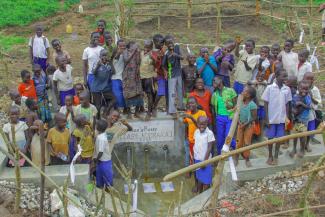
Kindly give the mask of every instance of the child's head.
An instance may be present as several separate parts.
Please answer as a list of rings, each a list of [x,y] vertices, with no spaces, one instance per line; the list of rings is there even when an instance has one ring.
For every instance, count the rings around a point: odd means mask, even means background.
[[[292,49],[294,45],[294,41],[291,39],[287,39],[284,44],[284,51],[288,53],[291,52]]]
[[[168,35],[165,36],[164,41],[166,46],[167,46],[171,43],[174,44],[174,37],[173,36],[168,34]]]
[[[160,48],[161,50],[164,44],[164,37],[160,34],[155,34],[153,37],[153,41],[155,48],[160,50]]]
[[[281,49],[279,44],[277,43],[276,43],[272,45],[271,50],[271,54],[275,57],[277,57],[279,54]]]
[[[213,82],[213,88],[215,89],[222,90],[224,86],[223,80],[219,77],[214,77]]]
[[[280,69],[275,71],[275,75],[277,84],[282,85],[284,82],[285,84],[288,78],[288,74],[285,69],[281,68]]]
[[[74,121],[77,127],[79,128],[83,128],[87,123],[87,119],[85,115],[83,114],[79,114],[75,116]]]
[[[309,82],[305,81],[307,80],[303,80],[299,82],[298,87],[298,91],[300,96],[304,96],[308,95],[309,91]]]
[[[308,58],[309,54],[309,51],[306,49],[301,50],[298,54],[299,62],[302,63],[306,62]]]
[[[62,130],[63,129],[65,129],[66,125],[66,117],[63,113],[57,112],[59,113],[56,113],[54,118],[57,129],[58,128]]]
[[[193,53],[189,53],[187,56],[187,60],[189,65],[191,66],[195,66],[194,65],[196,61],[196,57]]]
[[[104,38],[107,46],[111,46],[113,43],[113,38],[111,34],[109,33],[111,32],[105,31],[103,35],[104,35]]]
[[[150,52],[153,48],[153,44],[152,40],[148,40],[150,39],[144,41],[144,52],[146,53]]]
[[[58,55],[55,59],[57,66],[61,69],[65,69],[67,64],[67,60],[66,56],[62,55]]]
[[[205,131],[208,125],[208,118],[204,116],[200,116],[199,118],[198,116],[197,122],[198,128],[202,134],[204,131]]]
[[[126,44],[125,40],[121,39],[120,38],[117,42],[117,48],[122,51],[124,51],[126,48]]]
[[[60,52],[62,48],[61,47],[61,43],[59,39],[53,39],[51,42],[51,44],[53,48],[56,52]]]
[[[97,28],[99,32],[103,33],[106,27],[106,21],[103,19],[101,19],[97,21]]]
[[[245,49],[248,54],[252,54],[254,50],[255,46],[255,41],[252,39],[248,39],[247,41],[246,39],[245,45]]]
[[[33,64],[32,69],[33,73],[34,71],[34,76],[38,78],[39,77],[41,76],[42,70],[41,66],[38,64]]]
[[[169,51],[173,51],[174,49],[174,45],[173,41],[168,41],[170,42],[166,43],[167,47]]]
[[[303,80],[307,81],[309,83],[310,87],[313,87],[314,81],[314,74],[311,72],[306,72],[304,75]]]
[[[90,95],[88,91],[86,90],[85,90],[81,92],[79,96],[81,107],[85,107],[88,108],[90,104]]]
[[[74,88],[77,95],[79,97],[82,91],[83,93],[84,89],[84,86],[80,83],[76,83],[78,84],[75,84]]]
[[[43,33],[43,26],[39,24],[35,26],[35,32],[38,37],[41,37]]]
[[[31,111],[36,111],[38,108],[36,101],[32,98],[27,98],[25,102],[27,108]]]
[[[200,56],[204,58],[204,57],[209,56],[209,52],[208,48],[204,47],[200,49]]]
[[[102,49],[100,52],[100,58],[102,63],[104,64],[108,63],[109,59],[108,61],[108,51],[106,49]]]
[[[235,48],[236,44],[235,40],[231,39],[230,39],[226,41],[223,47],[223,51],[224,50],[228,53],[232,52]]]
[[[73,105],[73,96],[71,95],[66,95],[65,98],[65,104],[68,108],[69,107]]]
[[[98,32],[92,32],[90,36],[90,44],[94,45],[92,46],[97,46],[99,43],[100,33]]]
[[[101,133],[105,132],[108,126],[108,125],[107,121],[103,119],[99,119],[98,121],[97,119],[96,126],[96,130],[100,133]]]
[[[259,82],[263,82],[264,81],[264,77],[262,73],[257,73],[256,78],[257,81]]]
[[[126,46],[127,49],[131,51],[133,51],[137,49],[138,47],[137,43],[134,41],[129,41]]]
[[[9,91],[9,96],[11,100],[15,102],[15,104],[16,104],[20,105],[21,103],[21,97],[18,91],[19,90],[14,89]]]
[[[246,100],[253,100],[256,96],[256,89],[253,87],[249,85],[246,85],[243,91],[243,99]]]
[[[195,98],[196,97],[189,97],[188,100],[187,104],[187,108],[192,112],[195,112],[197,109],[197,102]]]
[[[18,123],[19,120],[20,110],[17,106],[11,106],[9,110],[9,114],[10,122],[11,123],[15,124]]]
[[[120,114],[118,110],[113,109],[113,110],[110,111],[108,118],[112,124],[116,123],[119,119],[120,118]]]
[[[260,56],[263,58],[267,58],[269,56],[270,48],[267,46],[262,46],[260,50]]]
[[[21,72],[21,76],[22,80],[24,83],[28,83],[30,81],[31,77],[30,72],[26,70],[22,70]]]
[[[195,89],[200,90],[204,90],[204,82],[202,78],[197,78],[195,81]]]
[[[46,74],[49,75],[53,75],[56,70],[56,67],[53,65],[48,65],[48,67],[46,69]]]

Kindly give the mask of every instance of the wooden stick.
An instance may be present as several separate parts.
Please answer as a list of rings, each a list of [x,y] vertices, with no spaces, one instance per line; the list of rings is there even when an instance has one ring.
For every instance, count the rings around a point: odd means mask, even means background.
[[[307,171],[304,171],[304,172],[292,175],[292,177],[298,177],[303,176],[316,171],[324,170],[325,168],[325,166],[319,166],[321,167],[317,167]]]
[[[187,8],[188,12],[188,13],[187,28],[190,29],[191,29],[192,23],[192,0],[188,0]]]
[[[316,130],[293,134],[282,137],[276,138],[261,142],[253,144],[252,145],[237,149],[209,159],[205,161],[195,164],[189,166],[173,172],[167,175],[162,180],[167,181],[179,176],[190,172],[202,167],[204,167],[209,164],[222,160],[227,159],[229,156],[236,155],[249,150],[255,149],[276,143],[281,143],[288,140],[297,138],[310,136],[316,134],[321,134],[324,132],[325,128],[324,123],[322,123],[320,128]]]
[[[260,0],[256,0],[256,16],[259,16],[260,14]]]
[[[262,12],[260,12],[261,15],[269,17],[280,20],[285,21],[287,20],[285,19],[280,17],[274,16],[272,16],[268,14],[266,14]],[[287,21],[291,23],[298,24],[296,22],[289,20]],[[307,24],[303,23],[301,24],[304,26],[309,26]]]
[[[264,215],[259,216],[262,217],[280,216],[286,216],[283,214],[287,214],[289,213],[302,211],[305,209],[303,208],[298,208],[294,209],[288,210],[272,213]],[[309,209],[315,209],[324,208],[325,206],[325,204],[321,204],[323,205],[312,206],[306,207]]]
[[[221,32],[221,10],[220,5],[218,1],[218,0],[216,2],[217,13],[216,20],[216,44],[219,45],[220,45],[221,41],[220,30]]]
[[[44,172],[45,172],[45,141],[44,126],[42,121],[40,119],[38,123],[39,129],[40,138],[41,152],[41,171]],[[44,216],[44,195],[45,181],[45,177],[41,175],[40,193],[40,201],[39,216],[42,217]]]

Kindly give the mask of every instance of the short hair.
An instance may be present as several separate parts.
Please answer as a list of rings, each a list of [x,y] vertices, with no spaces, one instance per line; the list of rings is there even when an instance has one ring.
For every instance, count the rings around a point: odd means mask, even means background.
[[[97,32],[93,32],[90,34],[90,38],[94,37],[93,36],[93,35],[98,34],[99,35],[101,33]]]
[[[32,67],[32,71],[38,70],[42,70],[41,66],[38,64],[33,64]]]
[[[90,94],[88,90],[85,90],[80,93],[80,97],[87,97],[90,101]]]
[[[263,49],[265,49],[269,51],[270,51],[270,50],[269,46],[264,45],[260,48]]]
[[[270,47],[273,48],[280,48],[280,44],[279,43],[275,43]]]
[[[224,86],[224,81],[221,77],[217,76],[216,75],[213,79],[213,80],[216,79],[218,83],[219,82],[221,82]]]
[[[285,42],[289,42],[293,48],[294,45],[294,40],[290,39],[286,39]]]
[[[48,65],[48,67],[46,69],[47,74],[52,74],[56,71],[56,67],[53,65]]]
[[[97,22],[97,26],[99,22],[103,22],[105,27],[106,27],[106,21],[103,19],[99,19]]]
[[[52,48],[56,42],[57,43],[61,44],[61,41],[58,39],[53,39],[51,42]]]
[[[100,56],[104,54],[107,54],[108,52],[108,50],[104,48],[104,50],[103,48],[100,52]]]
[[[144,40],[144,46],[151,46],[152,48],[153,44],[153,41],[149,39],[145,39],[147,40]]]
[[[59,120],[57,119],[62,119],[66,120],[66,115],[60,112],[57,112],[54,116],[55,121]]]
[[[98,119],[100,120],[97,120],[96,124],[96,128],[99,132],[103,132],[107,129],[108,125],[107,121],[103,119]]]
[[[35,31],[39,30],[43,31],[44,29],[43,25],[39,24],[35,25]]]
[[[255,41],[252,39],[248,39],[247,38],[246,43],[248,42],[252,43],[253,47],[255,47]]]
[[[274,73],[275,73],[275,77],[277,77],[283,73],[287,73],[285,69],[281,67],[281,68],[276,69]]]
[[[80,86],[83,90],[84,88],[83,84],[79,83],[76,83],[74,86],[75,90],[77,87],[78,86]]]
[[[244,88],[247,88],[247,90],[249,94],[251,96],[251,100],[252,99],[256,98],[256,89],[252,86],[248,85]]]
[[[77,123],[75,124],[79,126],[80,125],[82,120],[87,120],[86,116],[83,114],[77,114],[74,119],[74,122]]]
[[[168,34],[164,37],[165,42],[166,41],[170,40],[174,40],[174,37],[172,35]]]
[[[307,59],[310,53],[307,49],[305,49],[301,50],[298,54],[300,56],[302,56]]]
[[[110,32],[108,31],[104,31],[103,35],[105,36],[103,37],[107,37],[112,38],[112,36]]]
[[[29,71],[24,69],[25,70],[22,70],[20,74],[21,74],[21,78],[27,77],[26,76],[27,74],[31,74],[30,73]]]
[[[164,39],[163,35],[159,34],[155,34],[153,37],[153,42],[157,42],[159,40],[164,40]]]
[[[188,98],[188,102],[190,99],[195,101],[196,103],[197,104],[198,104],[196,98],[193,96],[189,96]]]
[[[125,42],[125,40],[123,39],[119,39],[116,44],[117,44],[117,47],[121,42]]]

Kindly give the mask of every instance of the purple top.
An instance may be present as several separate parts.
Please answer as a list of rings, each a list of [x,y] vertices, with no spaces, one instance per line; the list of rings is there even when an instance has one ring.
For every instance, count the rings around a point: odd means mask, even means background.
[[[222,57],[221,61],[218,61],[218,60],[222,55],[222,48],[220,48],[215,52],[214,52],[213,56],[215,57],[218,67],[218,74],[225,76],[229,76],[229,71],[230,71],[229,67],[224,67],[220,64],[223,62],[229,62],[232,66],[233,67],[235,63],[235,60],[233,54],[229,53]]]

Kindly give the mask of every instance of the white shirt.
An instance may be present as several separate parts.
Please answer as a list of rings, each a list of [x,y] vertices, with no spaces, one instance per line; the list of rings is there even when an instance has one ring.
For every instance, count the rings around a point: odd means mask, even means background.
[[[282,58],[283,68],[285,69],[289,76],[293,76],[291,75],[297,76],[298,66],[299,61],[298,58],[298,54],[292,51],[288,53],[284,51],[281,51],[280,54]]]
[[[21,121],[14,125],[16,126],[14,127],[15,131],[15,140],[17,145],[21,151],[24,147],[25,149],[26,141],[25,132],[28,128],[27,124],[25,122]],[[11,123],[5,123],[3,127],[3,132],[8,134],[10,142],[13,142],[12,137],[11,127]]]
[[[313,103],[312,104],[312,108],[315,110],[317,110],[321,108],[322,106],[322,100],[320,92],[320,90],[314,85],[312,89],[311,90],[312,95],[313,99],[317,101],[318,103],[317,105]]]
[[[46,49],[50,47],[50,45],[48,39],[44,36],[39,37],[36,35],[32,37],[31,37],[29,41],[28,46],[33,48],[33,57],[43,58],[47,58]],[[32,44],[32,40],[34,37],[33,46]],[[45,38],[45,42],[44,44],[44,40]]]
[[[124,70],[124,59],[122,53],[119,57],[119,59],[115,59],[114,57],[113,61],[113,65],[115,70],[115,74],[113,76],[112,74],[112,79],[115,80],[120,79],[118,80],[122,80],[122,74]]]
[[[104,48],[100,46],[95,46],[97,47],[88,47],[84,49],[82,57],[82,60],[88,60],[88,74],[93,74],[93,70],[94,70],[97,64],[100,59],[100,51]]]
[[[276,124],[285,123],[286,115],[286,105],[290,100],[291,102],[292,98],[291,91],[289,87],[285,85],[283,85],[281,89],[280,89],[278,85],[275,82],[267,86],[262,96],[262,99],[266,102],[268,102],[268,113],[269,123],[272,124]]]
[[[58,90],[61,91],[67,91],[72,89],[73,88],[73,84],[72,69],[71,65],[66,65],[66,72],[61,72],[59,68],[55,71],[53,77],[53,81],[57,81],[58,85]]]
[[[114,145],[111,145],[108,141],[106,133],[105,132],[100,134],[96,137],[95,145],[94,158],[95,158],[99,155],[97,154],[101,152],[103,153],[100,159],[97,160],[103,161],[107,161],[111,160],[111,155]]]
[[[215,141],[215,138],[213,132],[207,127],[205,131],[202,134],[199,129],[196,129],[194,133],[194,138],[195,142],[194,147],[194,159],[197,160],[203,161],[205,160],[205,156],[208,149],[208,143]],[[211,158],[211,154],[210,152],[209,158]]]
[[[308,72],[312,72],[312,67],[311,63],[310,63],[306,61],[299,69],[297,65],[297,72],[298,70],[297,77],[297,81],[299,82],[303,80],[304,74]]]

